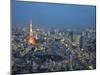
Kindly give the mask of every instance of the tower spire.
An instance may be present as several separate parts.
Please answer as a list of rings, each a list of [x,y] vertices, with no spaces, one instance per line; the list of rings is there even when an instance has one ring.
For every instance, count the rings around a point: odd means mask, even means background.
[[[28,39],[28,43],[33,44],[31,45],[35,45],[36,44],[36,40],[34,36],[33,35],[32,24],[32,20],[30,20],[29,31]]]
[[[32,24],[32,20],[30,20],[30,24],[29,31],[30,35],[33,36]]]

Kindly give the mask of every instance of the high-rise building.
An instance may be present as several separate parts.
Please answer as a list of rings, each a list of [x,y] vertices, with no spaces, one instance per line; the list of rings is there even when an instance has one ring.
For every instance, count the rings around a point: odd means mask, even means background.
[[[35,45],[36,43],[36,39],[34,35],[33,36],[32,24],[32,19],[30,22],[29,30],[28,39],[28,43],[32,45]]]
[[[73,33],[74,32],[70,31],[68,37],[70,40],[71,41],[73,41]]]
[[[82,50],[86,48],[86,45],[88,37],[88,33],[87,32],[83,32],[81,33],[80,42],[80,49],[82,49]]]

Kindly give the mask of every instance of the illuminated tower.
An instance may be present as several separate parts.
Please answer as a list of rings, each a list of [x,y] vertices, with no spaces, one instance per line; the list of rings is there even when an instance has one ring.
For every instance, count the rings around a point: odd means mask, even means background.
[[[36,39],[33,35],[32,24],[32,19],[30,22],[29,30],[28,39],[28,43],[32,45],[35,45],[36,43]]]

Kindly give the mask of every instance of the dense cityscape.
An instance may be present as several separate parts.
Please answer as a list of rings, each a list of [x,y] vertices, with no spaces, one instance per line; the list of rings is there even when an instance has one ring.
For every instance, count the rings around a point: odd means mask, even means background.
[[[69,28],[61,29],[49,29],[37,28],[33,26],[31,21],[30,24],[27,26],[25,27],[12,27],[12,28],[11,47],[12,51],[11,55],[11,62],[12,74],[16,74],[31,73],[49,72],[67,71],[80,70],[89,70],[96,69],[96,33],[95,28],[79,29],[67,29]],[[30,35],[29,36],[30,31],[33,38],[34,36],[34,43],[30,43],[29,39],[28,39]],[[29,26],[30,25],[31,25],[31,29]]]

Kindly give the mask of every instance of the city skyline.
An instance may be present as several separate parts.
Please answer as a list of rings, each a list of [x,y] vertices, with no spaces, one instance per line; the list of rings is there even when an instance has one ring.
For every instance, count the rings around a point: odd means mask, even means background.
[[[38,73],[53,72],[68,71],[87,70],[91,70],[96,69],[96,27],[95,29],[96,23],[96,10],[95,6],[82,5],[62,4],[51,3],[27,2],[23,2],[16,1],[12,2],[12,14],[11,12],[12,25],[11,44],[11,74],[19,74]]]

